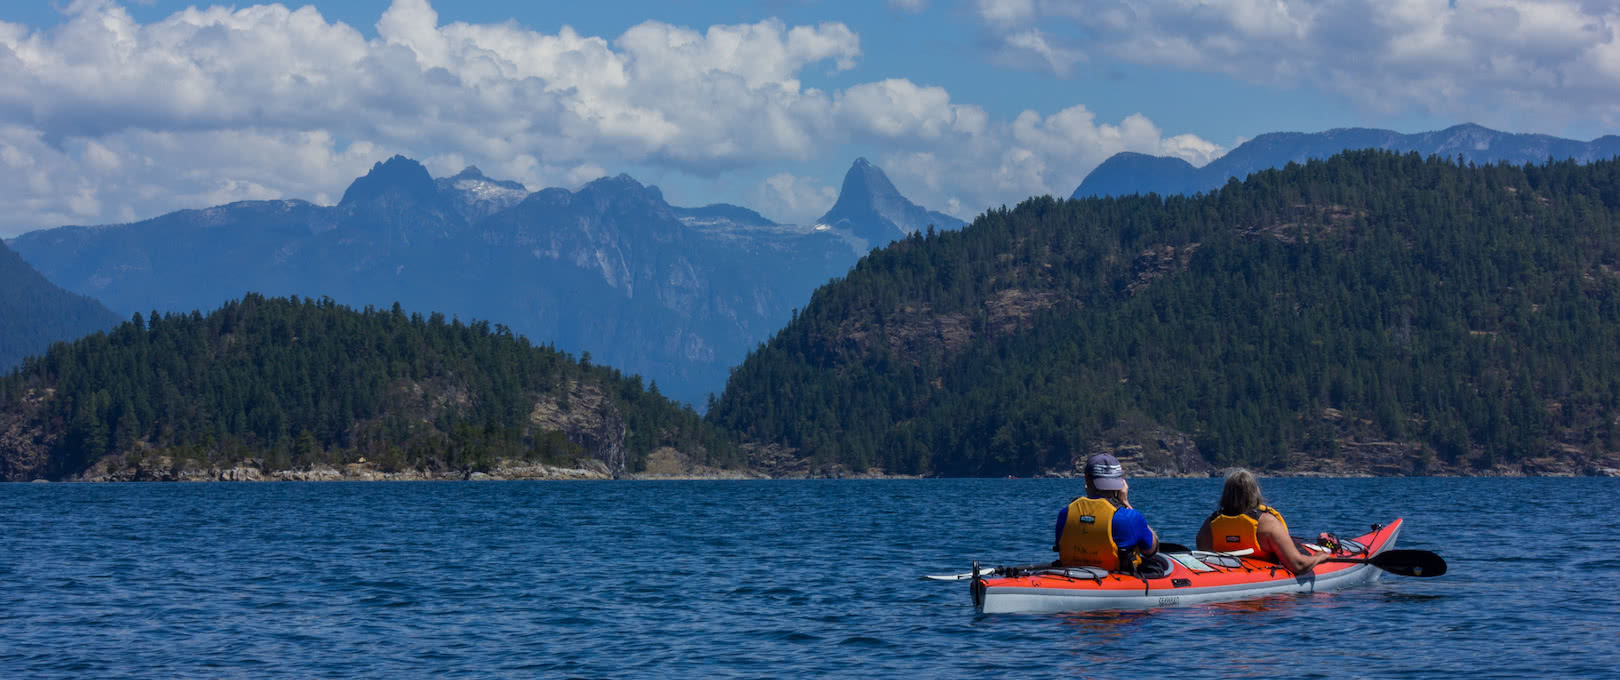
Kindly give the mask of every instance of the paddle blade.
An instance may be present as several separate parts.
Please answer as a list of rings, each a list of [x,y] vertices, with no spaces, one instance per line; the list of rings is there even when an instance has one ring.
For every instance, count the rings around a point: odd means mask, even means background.
[[[1399,575],[1415,577],[1435,577],[1443,575],[1447,572],[1447,563],[1435,552],[1420,550],[1398,549],[1384,552],[1373,557],[1369,562],[1380,569]]]

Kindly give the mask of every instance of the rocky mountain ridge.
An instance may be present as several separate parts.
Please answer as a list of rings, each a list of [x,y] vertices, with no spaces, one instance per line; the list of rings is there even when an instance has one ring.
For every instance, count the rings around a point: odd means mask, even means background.
[[[1441,156],[1477,164],[1505,162],[1517,165],[1567,159],[1588,162],[1620,156],[1620,136],[1609,135],[1585,142],[1544,135],[1507,133],[1468,123],[1437,131],[1404,134],[1389,130],[1362,128],[1338,128],[1317,133],[1277,132],[1259,135],[1200,168],[1182,159],[1127,152],[1115,154],[1091,171],[1071,195],[1080,198],[1156,193],[1160,195],[1191,194],[1213,190],[1233,178],[1240,180],[1255,172],[1314,159],[1324,159],[1346,150],[1373,149]]]
[[[932,226],[938,230],[957,229],[965,224],[959,219],[921,207],[902,196],[881,169],[864,158],[857,158],[844,178],[838,198],[833,207],[816,221],[816,226],[845,232],[859,240],[854,247],[863,254],[869,248],[882,246]]]

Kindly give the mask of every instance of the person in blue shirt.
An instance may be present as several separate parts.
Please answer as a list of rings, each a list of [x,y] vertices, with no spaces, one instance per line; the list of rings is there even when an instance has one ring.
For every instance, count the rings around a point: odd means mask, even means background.
[[[1059,514],[1056,525],[1056,539],[1053,549],[1059,553],[1058,565],[1066,567],[1083,566],[1098,567],[1111,571],[1136,571],[1144,558],[1154,555],[1158,548],[1158,536],[1148,525],[1144,516],[1129,504],[1128,487],[1118,460],[1109,453],[1091,455],[1084,467],[1086,494],[1070,502]]]

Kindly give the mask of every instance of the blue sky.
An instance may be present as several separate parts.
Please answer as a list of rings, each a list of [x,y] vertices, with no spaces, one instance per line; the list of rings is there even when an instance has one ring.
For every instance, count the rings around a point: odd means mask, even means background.
[[[167,0],[20,1],[0,7],[0,185],[0,237],[57,225],[123,222],[237,199],[293,198],[329,203],[373,163],[400,152],[444,176],[469,163],[537,190],[624,172],[660,187],[675,204],[740,203],[781,221],[807,222],[829,208],[842,175],[856,156],[871,158],[913,201],[964,217],[1041,192],[1067,195],[1094,165],[1120,150],[1177,156],[1201,165],[1258,133],[1363,126],[1418,132],[1470,121],[1499,129],[1589,139],[1614,132],[1620,116],[1620,8],[1591,0],[1320,0],[1110,0],[631,1],[569,2],[330,0],[305,5],[195,5]]]

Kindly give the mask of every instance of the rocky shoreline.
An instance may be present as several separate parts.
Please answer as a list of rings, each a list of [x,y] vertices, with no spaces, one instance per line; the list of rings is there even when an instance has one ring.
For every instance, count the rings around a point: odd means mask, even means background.
[[[249,464],[221,467],[175,467],[160,465],[133,467],[110,470],[95,468],[67,482],[101,483],[118,482],[340,482],[437,481],[514,481],[535,480],[568,481],[612,480],[617,478],[599,461],[587,461],[574,468],[533,463],[495,465],[487,471],[423,470],[384,471],[372,464],[316,465],[303,469],[267,471]],[[1491,469],[1465,473],[1451,470],[1435,471],[1428,474],[1389,474],[1386,470],[1328,469],[1289,469],[1257,471],[1266,478],[1480,477],[1620,477],[1620,467],[1572,464],[1568,461],[1528,461],[1519,465],[1500,465]],[[752,470],[707,469],[682,471],[668,470],[623,474],[616,479],[656,481],[697,480],[848,479],[896,480],[921,478],[914,475],[890,475],[874,471],[860,472],[836,471],[825,474],[792,474],[775,476]],[[1155,470],[1126,465],[1126,476],[1144,479],[1223,478],[1229,468],[1214,468],[1198,472]],[[1035,478],[1079,479],[1078,471],[1044,471]]]
[[[363,459],[343,464],[315,464],[292,469],[272,469],[260,458],[211,463],[151,453],[140,456],[109,455],[69,482],[232,482],[612,480],[912,479],[914,475],[890,475],[879,469],[853,470],[839,466],[813,470],[806,461],[776,447],[750,450],[748,469],[726,469],[697,464],[676,449],[663,448],[650,453],[641,472],[616,474],[605,461],[588,457],[572,461],[547,463],[504,459],[477,470],[396,469]],[[1485,468],[1445,464],[1408,443],[1368,441],[1343,443],[1330,458],[1296,453],[1280,466],[1254,469],[1262,477],[1363,478],[1394,477],[1620,477],[1620,456],[1594,455],[1582,451],[1552,450],[1542,456]],[[1100,438],[1074,456],[1071,466],[1044,470],[1032,476],[1042,478],[1079,478],[1081,461],[1093,453],[1106,452],[1118,457],[1130,478],[1220,478],[1232,468],[1217,467],[1203,460],[1191,440],[1173,431],[1154,428]]]

